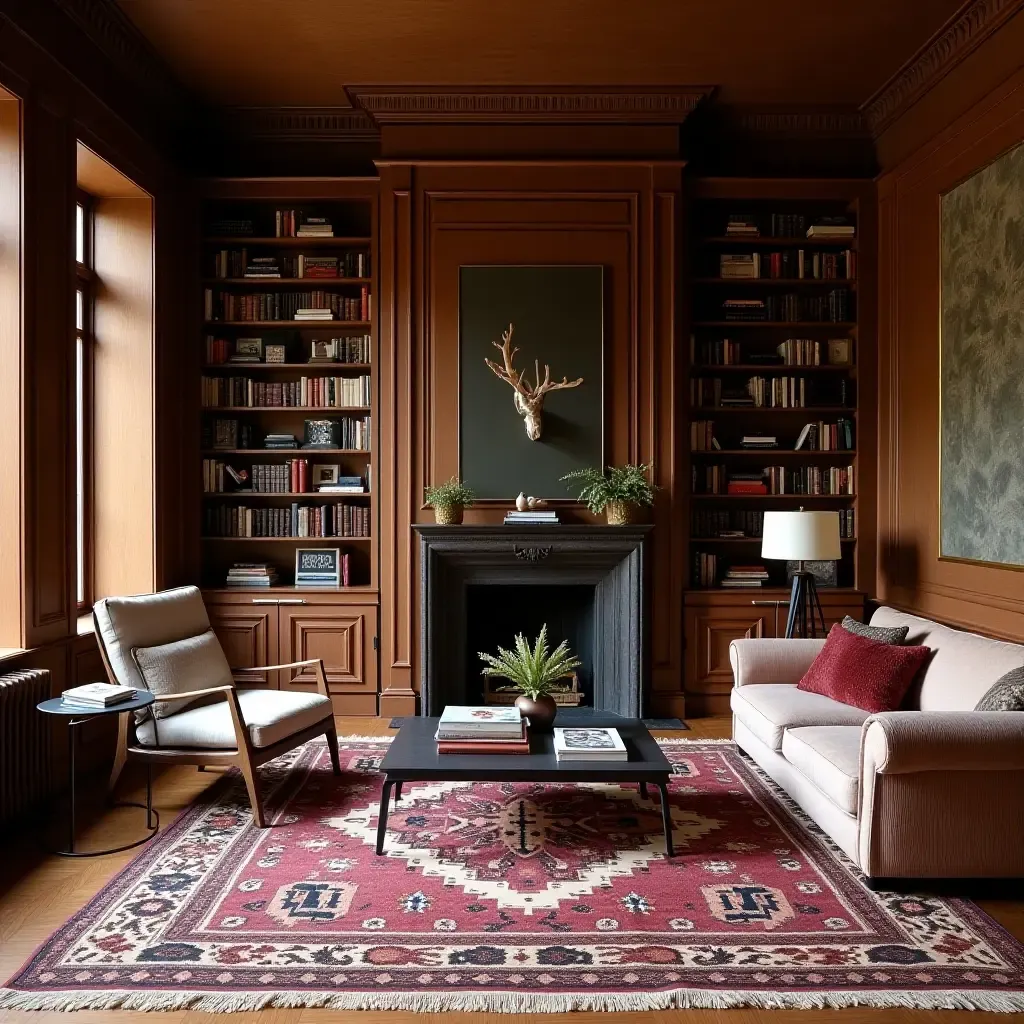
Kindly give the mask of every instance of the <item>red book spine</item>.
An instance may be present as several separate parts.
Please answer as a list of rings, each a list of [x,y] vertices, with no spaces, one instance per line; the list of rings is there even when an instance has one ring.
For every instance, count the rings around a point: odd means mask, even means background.
[[[438,741],[437,748],[439,754],[530,754],[529,744],[477,744],[470,742],[456,742]]]
[[[350,557],[348,553],[343,555],[342,562],[342,580],[343,586],[349,587],[350,583]]]

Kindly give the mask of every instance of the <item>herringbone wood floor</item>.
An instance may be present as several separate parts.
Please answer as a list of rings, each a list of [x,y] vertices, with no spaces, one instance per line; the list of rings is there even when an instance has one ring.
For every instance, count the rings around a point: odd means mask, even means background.
[[[131,852],[102,858],[75,861],[41,853],[34,837],[4,837],[0,851],[0,978],[6,979],[19,967],[39,943],[89,900],[132,856]],[[447,1015],[373,1012],[358,1013],[311,1009],[274,1009],[226,1016],[188,1011],[174,1011],[160,1014],[125,1011],[84,1011],[71,1014],[52,1012],[0,1012],[2,1024],[108,1024],[154,1024],[196,1024],[222,1019],[228,1024],[367,1024],[439,1024]],[[722,1024],[821,1024],[825,1022],[885,1024],[896,1021],[926,1024],[972,1024],[984,1017],[1006,1021],[1005,1015],[944,1011],[858,1010],[800,1011],[731,1010],[664,1011],[622,1015],[632,1024],[699,1024],[709,1020]],[[166,771],[155,784],[155,801],[166,824],[215,778],[182,765]],[[115,845],[137,835],[140,811],[103,811],[81,835],[83,845]],[[609,1013],[513,1015],[475,1013],[458,1015],[464,1024],[520,1024],[528,1018],[532,1024],[605,1024]],[[1018,938],[1024,939],[1024,901],[980,900],[981,905]],[[386,719],[339,718],[338,734],[390,735]],[[690,738],[728,738],[732,722],[727,718],[692,719]],[[128,799],[145,799],[141,786],[136,794],[119,794]]]

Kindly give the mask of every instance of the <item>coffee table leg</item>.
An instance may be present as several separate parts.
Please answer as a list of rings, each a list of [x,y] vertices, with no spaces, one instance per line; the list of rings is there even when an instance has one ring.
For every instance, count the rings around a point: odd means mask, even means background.
[[[383,853],[391,791],[393,785],[392,781],[385,779],[383,785],[379,811],[377,837],[376,852],[379,856]]]
[[[670,857],[674,856],[674,850],[672,836],[672,824],[667,783],[659,783],[658,787],[660,791],[661,799],[663,823],[667,856]]]
[[[396,782],[394,790],[394,799],[396,804],[401,799],[402,787],[403,784],[401,780]]]
[[[640,782],[639,785],[640,794],[643,799],[648,799],[648,793],[647,786],[646,782]]]

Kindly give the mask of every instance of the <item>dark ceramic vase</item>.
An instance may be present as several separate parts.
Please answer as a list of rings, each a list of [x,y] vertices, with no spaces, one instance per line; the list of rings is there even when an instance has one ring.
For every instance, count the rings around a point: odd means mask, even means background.
[[[557,706],[552,696],[545,694],[540,696],[535,700],[525,695],[519,696],[515,703],[522,716],[529,719],[530,730],[539,733],[551,732],[557,710]]]

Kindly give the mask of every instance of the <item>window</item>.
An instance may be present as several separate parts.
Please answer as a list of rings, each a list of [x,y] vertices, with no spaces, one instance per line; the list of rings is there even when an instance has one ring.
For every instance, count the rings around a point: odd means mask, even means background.
[[[75,248],[77,279],[75,322],[76,368],[75,377],[76,475],[77,599],[79,613],[88,610],[92,602],[92,508],[90,484],[91,478],[91,445],[92,427],[91,412],[93,353],[94,278],[92,254],[92,210],[91,197],[81,191],[76,205],[75,228]]]

